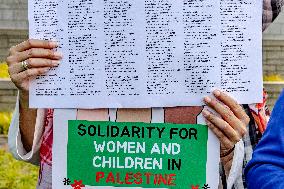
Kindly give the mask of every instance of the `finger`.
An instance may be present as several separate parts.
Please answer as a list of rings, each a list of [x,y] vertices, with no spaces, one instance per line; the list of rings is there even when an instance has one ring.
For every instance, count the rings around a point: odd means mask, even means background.
[[[31,48],[37,48],[52,49],[58,47],[58,43],[54,41],[41,40],[33,39],[29,39],[15,46],[13,46],[10,50],[10,54],[14,54],[18,52],[22,52],[27,50]]]
[[[203,115],[206,119],[207,120],[212,123],[219,129],[232,141],[236,143],[237,142],[241,139],[241,138],[238,132],[234,129],[225,121],[212,113],[207,110],[203,110],[202,113]]]
[[[62,58],[62,54],[60,52],[56,52],[52,50],[40,48],[32,48],[28,50],[23,52],[17,53],[17,54],[13,56],[13,60],[10,60],[10,62],[20,62],[26,60],[30,58],[42,58],[58,60]]]
[[[210,121],[206,120],[206,123],[208,127],[209,127],[219,140],[222,145],[227,149],[229,149],[233,148],[234,144],[233,142],[229,140],[227,136],[225,136],[221,130],[212,123]]]
[[[57,60],[46,59],[40,58],[31,58],[27,60],[27,62],[28,68],[32,68],[49,67],[55,67],[59,65],[59,61]],[[14,64],[9,67],[9,71],[10,75],[19,73],[20,72],[24,71],[24,69],[22,65],[22,63],[17,63],[15,64]]]
[[[234,113],[224,105],[219,102],[218,101],[214,99],[209,97],[205,97],[204,100],[207,105],[213,109],[218,113],[219,113],[222,118],[233,127],[233,128],[241,133],[242,133],[245,128],[245,127],[242,121],[236,117]]]
[[[242,107],[242,106],[237,103],[234,99],[225,93],[218,90],[215,90],[213,93],[215,97],[229,107],[231,110],[236,116],[238,118],[242,120],[247,120],[248,118],[247,114],[246,113]]]
[[[32,68],[25,71],[21,72],[17,74],[12,75],[11,78],[14,83],[18,84],[20,83],[24,80],[44,74],[50,70],[50,68],[49,67],[45,67],[43,68]]]

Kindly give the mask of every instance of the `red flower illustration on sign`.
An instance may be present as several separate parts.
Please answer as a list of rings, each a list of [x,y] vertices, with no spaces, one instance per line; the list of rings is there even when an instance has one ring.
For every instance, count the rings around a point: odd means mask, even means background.
[[[193,184],[191,187],[193,189],[199,189],[199,185],[194,186]]]
[[[74,184],[72,184],[70,185],[74,188],[72,189],[81,189],[81,187],[85,187],[85,184],[84,186],[81,179],[80,181],[74,180]]]

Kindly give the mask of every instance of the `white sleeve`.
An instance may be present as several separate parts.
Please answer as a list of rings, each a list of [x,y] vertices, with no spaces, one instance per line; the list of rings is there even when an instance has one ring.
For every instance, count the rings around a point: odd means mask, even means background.
[[[38,109],[37,112],[37,116],[36,120],[34,137],[33,142],[32,149],[29,153],[24,149],[21,138],[21,134],[19,128],[19,97],[18,95],[16,105],[11,122],[8,134],[8,143],[9,149],[12,154],[15,158],[19,160],[24,161],[31,163],[35,165],[39,165],[39,150],[41,142],[41,140],[43,132],[43,128],[45,116],[45,109]]]
[[[229,175],[227,181],[227,189],[231,189],[238,178],[242,176],[243,167],[244,153],[244,144],[243,140],[242,140],[235,144],[234,155],[232,164]]]

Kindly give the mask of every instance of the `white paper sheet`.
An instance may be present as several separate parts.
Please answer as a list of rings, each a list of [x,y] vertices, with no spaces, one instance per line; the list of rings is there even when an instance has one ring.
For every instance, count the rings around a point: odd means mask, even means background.
[[[262,27],[262,1],[248,0],[244,3],[238,0],[227,1],[219,0],[194,1],[188,0],[155,0],[145,1],[123,0],[29,0],[30,38],[43,39],[52,39],[60,42],[59,51],[63,52],[64,57],[59,67],[53,69],[44,76],[40,76],[31,81],[30,96],[30,106],[40,108],[132,108],[184,106],[202,105],[202,98],[216,88],[226,91],[242,104],[262,102],[262,53],[261,49]]]

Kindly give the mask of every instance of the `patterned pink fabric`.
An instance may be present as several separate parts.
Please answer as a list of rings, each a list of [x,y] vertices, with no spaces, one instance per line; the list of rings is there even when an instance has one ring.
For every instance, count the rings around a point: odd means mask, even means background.
[[[52,153],[51,151],[53,139],[53,112],[55,112],[51,109],[48,109],[47,116],[45,121],[43,137],[43,141],[41,146],[40,149],[40,157],[41,161],[49,165],[53,164],[52,163]]]
[[[263,99],[263,103],[253,104],[254,105],[249,105],[250,110],[255,121],[257,126],[258,126],[258,130],[263,134],[266,128],[268,121],[269,116],[270,118],[270,113],[266,106],[267,96],[267,94],[264,90]]]
[[[43,189],[51,188],[51,179],[45,179],[48,178],[46,177],[51,178],[52,157],[52,153],[53,135],[53,114],[54,110],[50,109],[48,109],[46,118],[45,119],[43,135],[42,143],[40,147],[40,170],[38,182],[38,187],[36,188],[45,188]],[[50,182],[49,186],[45,185]],[[47,172],[46,170],[51,170]]]

